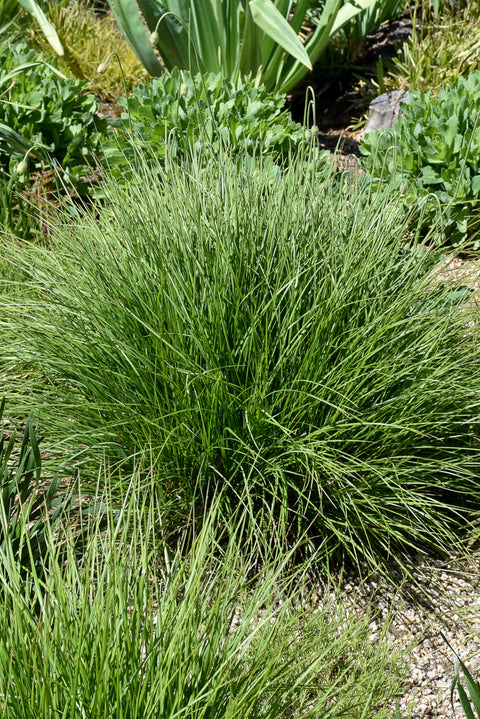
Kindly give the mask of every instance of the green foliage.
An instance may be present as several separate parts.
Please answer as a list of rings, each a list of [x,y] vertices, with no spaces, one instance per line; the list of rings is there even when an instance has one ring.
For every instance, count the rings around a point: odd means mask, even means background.
[[[384,707],[398,691],[402,672],[401,654],[392,653],[385,636],[372,646],[368,643],[370,617],[348,616],[341,596],[329,597],[313,612],[308,604],[310,598],[303,571],[288,571],[293,551],[266,555],[258,570],[254,570],[239,529],[245,521],[239,513],[228,544],[217,542],[218,508],[207,511],[204,526],[187,549],[187,532],[174,550],[159,535],[163,512],[149,486],[134,477],[118,517],[109,509],[106,524],[95,518],[84,529],[87,541],[82,556],[78,556],[75,533],[66,531],[59,547],[50,536],[44,583],[34,580],[31,595],[17,581],[15,563],[0,553],[0,579],[10,590],[0,595],[0,676],[1,714],[10,719],[53,719],[58,716],[121,719],[127,717],[173,719],[290,719],[293,711],[299,719],[342,718],[361,719],[366,714],[384,719],[389,716]]]
[[[59,56],[63,55],[63,48],[54,27],[46,16],[42,8],[42,3],[38,4],[35,0],[4,0],[0,0],[0,17],[3,20],[8,20],[16,13],[19,4],[35,19],[49,44]],[[1,14],[5,11],[5,15]]]
[[[480,347],[465,330],[468,314],[463,293],[442,285],[436,278],[432,252],[404,248],[412,239],[411,221],[392,197],[366,197],[347,175],[337,180],[331,170],[318,174],[302,161],[275,175],[258,165],[239,163],[222,156],[218,162],[167,163],[165,171],[140,165],[127,186],[106,181],[104,205],[84,214],[68,214],[51,228],[50,248],[5,245],[3,254],[30,275],[29,297],[2,299],[2,350],[8,358],[42,373],[46,381],[35,400],[49,434],[88,457],[134,458],[154,463],[159,489],[184,513],[214,485],[228,485],[233,504],[247,486],[252,513],[285,533],[309,525],[328,553],[338,549],[370,561],[399,561],[405,547],[449,550],[468,523],[471,508],[480,500],[478,477],[478,388],[480,380]],[[33,391],[23,382],[13,384],[18,403],[33,401]]]
[[[183,157],[194,148],[208,147],[216,155],[223,147],[232,152],[255,154],[265,153],[277,160],[295,151],[306,135],[302,126],[292,120],[288,112],[284,110],[284,98],[281,94],[268,92],[264,86],[259,86],[252,80],[239,79],[234,83],[218,75],[193,76],[188,72],[174,68],[171,75],[155,78],[145,85],[136,87],[131,97],[118,99],[118,103],[127,110],[119,119],[111,120],[110,124],[119,130],[116,141],[112,140],[103,147],[106,158],[118,177],[124,177],[139,148],[143,146],[157,159],[164,159],[166,154],[175,158]]]
[[[14,17],[18,10],[19,5],[18,0],[0,0],[0,16],[2,24],[10,20]]]
[[[430,93],[410,91],[408,104],[402,104],[403,114],[392,129],[368,133],[360,147],[364,156],[361,166],[376,179],[387,182],[394,178],[399,184],[406,183],[405,198],[408,203],[422,206],[426,223],[431,223],[434,217],[442,218],[446,239],[456,245],[478,228],[478,208],[480,191],[480,76],[477,72],[440,91],[436,98]]]
[[[222,2],[215,0],[193,0],[187,3],[169,0],[160,5],[149,0],[139,2],[142,18],[134,0],[109,0],[109,4],[123,33],[150,74],[158,77],[164,69],[152,47],[156,47],[166,68],[171,71],[175,66],[194,72],[220,72],[234,82],[240,74],[255,76],[258,72],[267,88],[286,93],[298,83],[323,53],[333,35],[351,18],[372,4],[376,0],[359,0],[343,3],[343,0],[327,0],[321,16],[313,32],[306,37],[301,34],[309,4],[308,0],[295,3],[278,0],[229,0]],[[150,37],[145,31],[145,22],[150,30]]]
[[[466,716],[470,719],[476,719],[472,709],[475,709],[477,719],[480,717],[480,683],[474,680],[465,664],[456,655],[455,664],[455,677],[451,691],[452,705],[453,703],[453,696],[456,688],[459,695],[462,707]],[[460,675],[460,667],[463,673],[467,689],[462,685]]]
[[[16,183],[15,178],[8,178],[4,175],[0,175],[0,232],[2,232],[27,238],[37,236],[40,228],[41,218],[34,214],[26,201],[21,195],[16,193],[15,189]],[[4,260],[0,260],[0,265],[3,278],[6,270]]]
[[[29,172],[41,172],[52,163],[53,168],[58,168],[60,181],[66,184],[73,183],[79,187],[87,171],[86,165],[93,160],[93,155],[99,148],[106,125],[97,115],[99,101],[95,96],[85,93],[87,82],[65,78],[54,66],[45,62],[41,56],[22,43],[12,47],[0,45],[0,164],[10,176],[18,175],[19,184],[27,184]],[[27,166],[18,166],[25,159]]]
[[[56,497],[59,484],[58,478],[48,482],[41,474],[41,460],[38,435],[31,417],[27,420],[20,445],[17,444],[17,432],[14,428],[9,434],[5,429],[4,418],[5,398],[0,403],[0,554],[21,568],[38,571],[44,558],[47,537],[49,529],[61,515],[62,505]],[[57,505],[52,517],[47,515],[54,505]]]

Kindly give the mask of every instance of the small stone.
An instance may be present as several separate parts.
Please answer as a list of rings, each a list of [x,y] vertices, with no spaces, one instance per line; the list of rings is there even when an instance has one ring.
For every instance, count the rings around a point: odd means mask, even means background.
[[[383,129],[391,127],[397,120],[401,113],[400,102],[408,102],[408,92],[393,91],[392,94],[384,93],[373,100],[370,105],[369,110],[369,118],[365,130],[365,134],[378,129]]]

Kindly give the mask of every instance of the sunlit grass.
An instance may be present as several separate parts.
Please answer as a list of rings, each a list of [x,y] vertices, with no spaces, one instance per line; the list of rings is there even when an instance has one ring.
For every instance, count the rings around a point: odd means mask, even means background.
[[[336,551],[374,562],[398,561],[404,549],[449,551],[479,501],[477,434],[480,361],[477,341],[466,329],[468,311],[455,302],[455,295],[435,279],[434,253],[415,244],[410,221],[393,195],[369,196],[347,175],[335,177],[331,168],[314,174],[302,160],[281,174],[251,163],[234,163],[226,157],[219,163],[198,161],[153,172],[140,164],[128,188],[106,181],[106,204],[82,215],[73,209],[52,231],[50,248],[5,244],[4,254],[30,275],[29,300],[10,291],[2,303],[4,381],[21,411],[34,402],[54,451],[83,453],[85,461],[142,459],[154,468],[160,492],[184,515],[216,485],[228,487],[232,507],[247,488],[250,513],[269,530],[291,537],[308,526],[329,554]],[[45,380],[41,386],[8,379],[27,365]]]
[[[480,68],[479,58],[480,44],[480,5],[477,1],[461,3],[461,8],[456,9],[448,3],[441,3],[440,17],[435,17],[427,7],[421,23],[414,31],[411,39],[404,43],[393,62],[387,64],[384,85],[386,90],[410,89],[431,91],[435,94],[447,85],[456,81],[461,77]],[[415,18],[420,18],[422,10],[416,9]]]
[[[128,497],[116,512],[109,509],[83,518],[83,544],[76,530],[57,531],[47,544],[44,579],[34,575],[23,581],[9,551],[0,553],[0,617],[3,629],[0,635],[0,715],[12,719],[67,717],[194,719],[241,719],[334,718],[388,717],[385,707],[400,689],[403,656],[391,652],[385,638],[369,645],[369,616],[348,615],[338,593],[312,604],[303,570],[287,570],[292,554],[264,554],[260,570],[252,570],[252,556],[241,543],[242,514],[238,512],[227,543],[216,541],[219,506],[212,505],[197,536],[172,548],[162,535],[162,513],[152,491],[133,476]],[[105,494],[97,505],[108,509],[111,500]]]

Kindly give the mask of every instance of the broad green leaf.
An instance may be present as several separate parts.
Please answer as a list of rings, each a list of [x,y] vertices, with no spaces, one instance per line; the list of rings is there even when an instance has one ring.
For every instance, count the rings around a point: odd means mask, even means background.
[[[355,0],[347,3],[341,7],[336,15],[335,21],[330,31],[330,35],[334,35],[343,25],[356,15],[363,11],[374,4],[377,0]]]
[[[158,76],[162,74],[163,68],[156,55],[153,49],[136,5],[135,0],[108,0],[110,7],[120,29],[143,65],[152,76]]]
[[[446,125],[446,130],[444,134],[445,141],[447,145],[452,145],[458,132],[458,116],[454,115],[448,119]]]
[[[48,150],[49,148],[39,143],[30,143],[17,132],[8,126],[0,122],[0,143],[5,142],[11,153],[20,155],[24,155],[29,150],[31,155],[41,156],[41,153],[36,150],[41,149]]]
[[[37,20],[46,38],[57,54],[60,56],[64,56],[64,50],[53,25],[49,22],[40,6],[33,0],[19,0],[20,4]]]
[[[250,0],[249,4],[255,24],[285,50],[297,60],[311,70],[313,67],[308,54],[299,38],[287,21],[277,9],[270,0]]]
[[[473,176],[471,181],[472,183],[472,190],[474,194],[475,195],[476,195],[480,194],[480,175],[477,175]]]
[[[342,0],[327,0],[313,35],[306,43],[306,50],[313,65],[319,57],[320,57],[329,43],[336,16],[342,4]],[[305,69],[297,60],[289,70],[283,73],[280,83],[276,84],[278,90],[286,93],[296,85],[302,78],[305,74]],[[276,78],[269,77],[270,81],[274,82]]]
[[[264,66],[268,60],[278,48],[282,54],[284,52],[272,38],[262,32],[262,38],[261,47]],[[273,0],[276,8],[284,18],[288,19],[289,24],[297,35],[300,29],[293,26],[293,17],[291,12],[292,8],[292,4],[291,0]],[[302,20],[306,19],[304,11]]]
[[[184,68],[188,68],[189,58],[189,45],[186,28],[180,16],[172,10],[168,10],[164,5],[159,3],[154,0],[138,0],[138,5],[146,21],[150,31],[157,31],[159,38],[158,42],[156,46],[166,67],[170,71],[176,66]]]

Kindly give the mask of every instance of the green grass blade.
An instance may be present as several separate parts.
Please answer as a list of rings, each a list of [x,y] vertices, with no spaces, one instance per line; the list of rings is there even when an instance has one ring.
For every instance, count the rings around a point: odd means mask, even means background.
[[[473,718],[473,712],[470,703],[460,682],[458,667],[459,664],[465,677],[467,690],[471,701],[477,713],[477,717],[480,717],[480,684],[474,680],[466,665],[458,658],[456,660],[456,675],[458,678],[458,689],[462,702],[462,706],[466,712],[469,719],[470,719],[467,709],[467,704],[470,709],[471,715]]]

